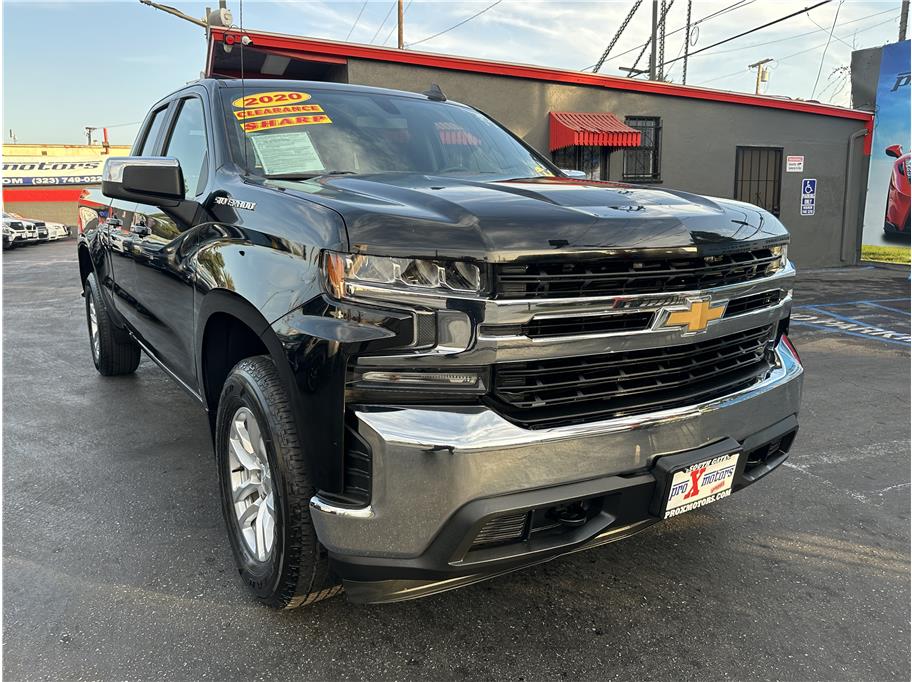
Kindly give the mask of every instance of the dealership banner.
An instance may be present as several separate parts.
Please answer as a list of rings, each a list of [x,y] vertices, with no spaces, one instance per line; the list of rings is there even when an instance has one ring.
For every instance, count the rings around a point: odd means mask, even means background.
[[[31,156],[8,156],[3,159],[2,177],[4,187],[30,186],[64,186],[100,184],[103,165],[107,156],[100,156],[97,158],[83,157]]]
[[[910,40],[883,46],[878,84],[876,95],[874,129],[871,151],[862,243],[866,246],[909,248],[910,175],[910,145],[912,138],[910,127],[910,89]]]

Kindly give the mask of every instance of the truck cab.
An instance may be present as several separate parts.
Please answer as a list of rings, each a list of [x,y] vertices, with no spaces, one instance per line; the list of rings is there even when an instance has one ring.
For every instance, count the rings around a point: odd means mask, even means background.
[[[784,462],[797,432],[803,368],[787,336],[795,271],[787,256],[788,231],[773,215],[754,205],[660,188],[573,178],[484,113],[448,100],[438,87],[422,94],[323,82],[206,79],[184,87],[152,105],[130,156],[107,160],[101,187],[80,202],[78,251],[93,362],[103,376],[131,373],[144,352],[208,412],[224,518],[240,576],[256,598],[275,608],[290,608],[345,592],[352,601],[377,603],[425,596],[624,538],[662,520],[717,502],[766,476]]]

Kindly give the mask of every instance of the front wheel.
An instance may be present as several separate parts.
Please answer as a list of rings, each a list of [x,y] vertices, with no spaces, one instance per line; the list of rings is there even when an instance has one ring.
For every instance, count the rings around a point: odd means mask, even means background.
[[[309,502],[314,490],[292,416],[291,402],[274,364],[269,357],[257,356],[242,360],[232,370],[224,385],[218,405],[215,446],[223,512],[232,548],[241,578],[258,600],[274,608],[283,609],[307,605],[338,594],[342,588],[329,571],[327,552],[320,544],[310,519]]]
[[[86,316],[93,362],[97,370],[104,376],[113,376],[133,373],[138,367],[140,360],[140,345],[123,330],[117,328],[104,304],[94,273],[90,273],[84,284],[84,293],[86,308]]]

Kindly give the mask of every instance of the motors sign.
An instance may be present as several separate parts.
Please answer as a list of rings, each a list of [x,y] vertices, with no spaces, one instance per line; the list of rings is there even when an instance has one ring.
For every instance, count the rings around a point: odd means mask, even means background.
[[[64,186],[100,184],[104,158],[54,157],[40,156],[38,157],[6,157],[2,163],[3,187],[30,186]]]

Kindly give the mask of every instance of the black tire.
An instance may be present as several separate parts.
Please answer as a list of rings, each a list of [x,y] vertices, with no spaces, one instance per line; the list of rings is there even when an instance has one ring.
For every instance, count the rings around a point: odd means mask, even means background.
[[[91,352],[94,364],[99,373],[105,376],[115,376],[133,373],[139,365],[141,350],[139,344],[123,330],[117,328],[109,314],[94,274],[90,273],[84,284],[84,293],[86,304],[86,316]],[[97,345],[93,338],[92,315],[92,308],[94,307],[97,330]]]
[[[330,570],[326,551],[319,542],[311,521],[309,502],[315,491],[295,427],[291,402],[273,362],[267,356],[256,356],[242,360],[230,372],[220,396],[217,413],[215,447],[223,515],[241,579],[260,602],[277,609],[289,609],[311,604],[339,594],[343,588]],[[243,537],[232,494],[229,436],[233,418],[243,407],[252,412],[260,431],[271,475],[271,488],[274,499],[274,534],[270,554],[263,560],[258,560]]]

